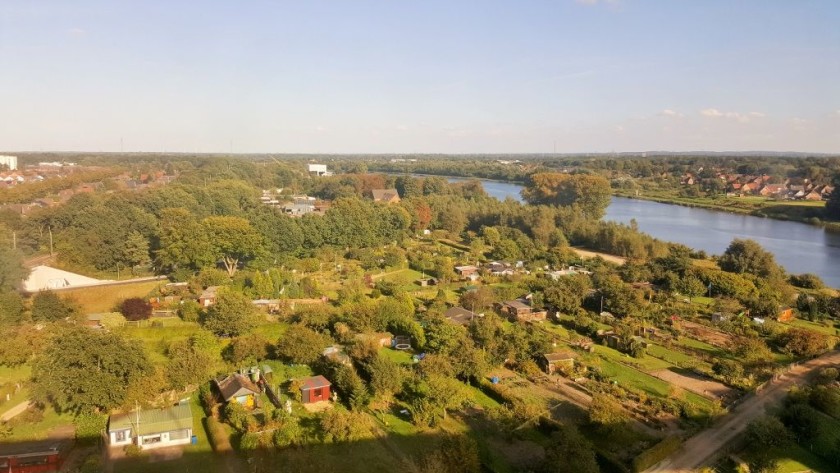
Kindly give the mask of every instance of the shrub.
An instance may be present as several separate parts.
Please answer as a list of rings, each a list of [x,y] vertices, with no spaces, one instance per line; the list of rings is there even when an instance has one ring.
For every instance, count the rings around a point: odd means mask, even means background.
[[[151,304],[145,300],[140,298],[130,298],[123,301],[120,306],[120,312],[124,315],[127,320],[131,321],[146,320],[151,316],[152,308]]]
[[[643,471],[660,462],[678,449],[682,444],[682,439],[677,436],[669,436],[664,439],[647,450],[638,455],[633,461],[633,471],[638,472]]]
[[[75,427],[75,431],[76,439],[81,443],[91,444],[99,441],[100,432],[105,428],[107,421],[106,417],[92,412],[80,414],[74,418],[73,423]]]
[[[134,444],[130,444],[125,446],[123,450],[127,457],[139,457],[142,453],[142,448],[138,445]]]

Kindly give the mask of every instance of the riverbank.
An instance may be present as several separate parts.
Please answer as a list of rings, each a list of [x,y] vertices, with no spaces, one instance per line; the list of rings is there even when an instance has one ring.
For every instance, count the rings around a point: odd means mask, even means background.
[[[661,196],[637,194],[633,192],[617,190],[613,195],[632,199],[651,201],[660,203],[740,214],[785,221],[790,221],[819,226],[831,231],[840,232],[840,221],[822,221],[824,202],[800,201],[775,201],[757,197],[726,197],[713,200],[701,198],[687,198],[672,196]]]

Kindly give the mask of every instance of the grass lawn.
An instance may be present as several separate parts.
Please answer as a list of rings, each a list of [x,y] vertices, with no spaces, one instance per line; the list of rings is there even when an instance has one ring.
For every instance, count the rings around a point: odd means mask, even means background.
[[[148,325],[140,327],[131,327],[127,326],[119,329],[119,332],[131,338],[140,340],[153,363],[158,363],[163,364],[169,359],[165,354],[166,349],[173,341],[186,339],[200,330],[200,326],[194,322],[185,322],[176,318],[164,320],[163,326],[154,326]]]
[[[395,362],[399,364],[413,364],[413,352],[406,350],[399,350],[388,348],[382,348],[379,353]]]
[[[682,367],[695,366],[702,370],[711,370],[711,365],[698,358],[679,351],[673,350],[657,344],[650,344],[647,350],[647,354],[649,355],[663,360],[674,365]]]
[[[602,357],[601,362],[601,370],[604,375],[611,380],[616,382],[621,386],[629,386],[644,391],[650,395],[661,397],[667,397],[670,391],[670,384],[664,381],[631,368],[618,363],[606,357]]]
[[[161,281],[149,281],[129,284],[106,286],[97,286],[65,290],[57,293],[64,299],[72,299],[81,306],[83,313],[111,312],[122,300],[133,297],[138,297],[145,298],[154,290],[167,282],[163,280]]]
[[[273,322],[259,325],[253,332],[264,336],[269,342],[273,343],[277,342],[281,335],[287,330],[289,325],[285,323]]]
[[[636,358],[606,346],[594,344],[595,353],[607,359],[631,365],[643,371],[654,371],[673,367],[674,365],[657,357],[649,356],[645,356],[642,358]]]
[[[727,351],[715,346],[693,338],[686,336],[682,336],[675,342],[685,347],[693,349],[713,357],[720,358],[731,358],[731,355]]]
[[[468,385],[466,387],[469,398],[477,405],[485,409],[492,409],[500,406],[500,403],[490,397],[477,387]]]
[[[835,336],[840,335],[840,330],[834,326],[827,326],[823,324],[802,319],[793,319],[792,321],[782,324],[786,326],[802,328],[830,336]]]
[[[712,305],[716,301],[712,298],[703,296],[695,296],[690,299],[692,304],[696,304],[708,306]]]
[[[35,421],[29,418],[30,414],[26,413],[21,414],[13,420],[14,424],[12,428],[12,434],[2,440],[11,442],[16,441],[39,440],[46,439],[50,431],[57,427],[72,424],[73,420],[73,416],[69,414],[60,414],[55,412],[49,405],[43,412],[43,416]],[[29,421],[18,423],[14,421],[24,421],[29,419]]]
[[[809,471],[824,473],[836,471],[840,471],[840,468],[832,466],[826,461],[810,452],[806,449],[798,445],[794,445],[784,449],[783,451],[778,452],[779,466],[778,473],[793,473]]]
[[[28,380],[31,374],[31,367],[27,364],[14,367],[9,367],[4,365],[0,365],[0,384],[8,382],[19,382]]]

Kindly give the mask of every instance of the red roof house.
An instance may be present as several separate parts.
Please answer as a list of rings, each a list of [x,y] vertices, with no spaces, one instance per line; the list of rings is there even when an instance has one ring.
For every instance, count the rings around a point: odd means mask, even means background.
[[[330,389],[331,383],[323,376],[320,375],[304,379],[300,389],[302,403],[306,404],[329,400],[330,394]]]

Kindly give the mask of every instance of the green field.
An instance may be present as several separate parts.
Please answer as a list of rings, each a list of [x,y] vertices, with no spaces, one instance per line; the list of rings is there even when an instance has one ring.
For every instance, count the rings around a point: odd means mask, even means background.
[[[679,351],[673,350],[657,344],[650,344],[647,350],[647,354],[660,359],[677,366],[684,367],[696,367],[702,370],[711,370],[711,365],[696,357]]]
[[[82,313],[86,314],[113,311],[124,299],[135,297],[145,298],[154,290],[168,281],[149,281],[136,283],[104,286],[96,286],[83,288],[63,290],[57,293],[64,299],[71,299],[81,306]]]
[[[840,330],[835,326],[827,326],[821,323],[818,323],[802,319],[793,319],[792,321],[782,324],[788,326],[802,328],[827,335],[832,336],[836,336],[840,335]]]

